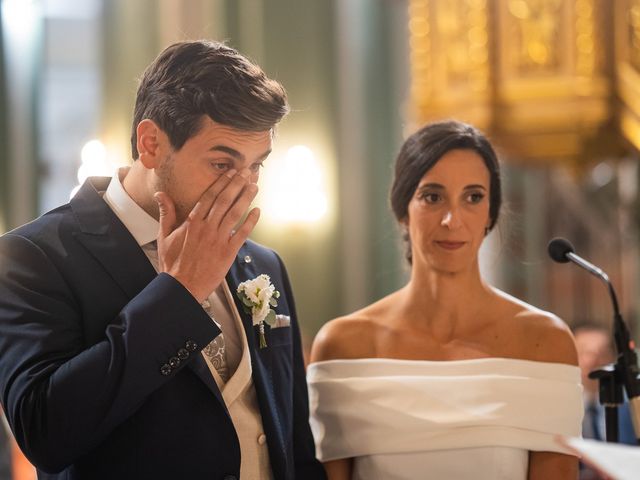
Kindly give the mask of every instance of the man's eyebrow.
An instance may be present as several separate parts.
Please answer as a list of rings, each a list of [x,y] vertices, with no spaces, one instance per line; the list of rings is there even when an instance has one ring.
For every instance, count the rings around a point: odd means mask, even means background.
[[[208,150],[211,151],[220,151],[226,153],[231,156],[235,159],[242,160],[244,159],[244,155],[243,155],[238,151],[230,147],[229,147],[222,145],[215,145]]]
[[[244,155],[235,149],[224,145],[215,145],[208,150],[211,151],[219,151],[227,154],[237,160],[243,160],[245,159]],[[269,149],[260,156],[257,160],[263,160],[267,158],[271,153],[273,149]]]
[[[262,161],[266,159],[272,152],[272,149],[269,149],[261,155],[258,159],[258,161]]]

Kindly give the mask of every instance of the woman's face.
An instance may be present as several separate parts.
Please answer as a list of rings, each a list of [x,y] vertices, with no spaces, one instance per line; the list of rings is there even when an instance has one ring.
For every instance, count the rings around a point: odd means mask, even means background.
[[[445,273],[456,273],[477,266],[477,254],[485,235],[485,229],[490,225],[489,212],[490,174],[481,156],[472,150],[458,149],[447,152],[437,162],[421,179],[408,206],[408,216],[406,223],[410,236],[414,268],[422,266]]]

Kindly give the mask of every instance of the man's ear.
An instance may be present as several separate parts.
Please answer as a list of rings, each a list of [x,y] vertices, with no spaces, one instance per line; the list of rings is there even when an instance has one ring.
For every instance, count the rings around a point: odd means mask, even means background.
[[[166,135],[155,122],[149,119],[143,119],[138,125],[136,129],[137,139],[137,148],[139,156],[139,160],[146,168],[151,169],[158,167],[164,153],[162,146],[166,141]]]

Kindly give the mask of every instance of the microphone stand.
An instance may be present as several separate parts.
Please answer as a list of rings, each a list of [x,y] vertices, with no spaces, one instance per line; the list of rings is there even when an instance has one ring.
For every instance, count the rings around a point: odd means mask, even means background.
[[[618,354],[616,363],[609,364],[589,373],[589,378],[599,380],[599,401],[605,408],[605,416],[606,438],[607,442],[617,442],[619,437],[618,433],[618,406],[624,403],[623,387],[626,391],[631,405],[630,411],[636,436],[640,444],[640,372],[634,343],[631,339],[628,329],[620,313],[617,298],[611,282],[605,272],[571,252],[565,255],[573,262],[589,271],[602,280],[607,286],[611,299],[614,312],[613,327],[615,344]]]

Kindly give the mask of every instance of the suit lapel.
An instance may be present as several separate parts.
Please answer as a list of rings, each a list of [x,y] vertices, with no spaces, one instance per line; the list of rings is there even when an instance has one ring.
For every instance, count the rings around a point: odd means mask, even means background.
[[[243,324],[247,338],[248,343],[253,359],[256,346],[256,332],[250,314],[245,312],[243,304],[237,294],[237,288],[239,284],[247,280],[255,278],[257,275],[254,265],[249,255],[245,244],[241,248],[226,277],[228,285],[234,300],[235,305]]]
[[[80,231],[75,236],[110,275],[114,281],[129,298],[134,298],[156,277],[157,273],[137,242],[103,199],[99,192],[106,190],[110,181],[108,177],[97,177],[88,179],[70,202],[73,211],[80,225]],[[211,390],[222,405],[226,409],[222,395],[202,355],[198,355],[189,362],[188,366],[205,384]]]
[[[268,434],[271,438],[276,437],[279,443],[277,450],[285,451],[282,429],[275,427],[278,423],[277,419],[276,402],[271,379],[272,361],[271,352],[268,345],[263,349],[259,349],[258,330],[254,325],[250,314],[245,312],[242,303],[238,297],[236,291],[239,284],[247,280],[255,278],[260,274],[269,272],[257,271],[256,261],[251,257],[246,242],[239,252],[227,276],[227,281],[234,298],[235,304],[241,317],[247,337],[251,357],[252,375],[265,428],[271,427]]]
[[[89,178],[70,202],[72,209],[80,225],[81,231],[76,234],[77,238],[111,276],[129,298],[133,298],[153,280],[157,274],[146,256],[133,237],[102,198],[99,192],[107,189],[110,178]]]

